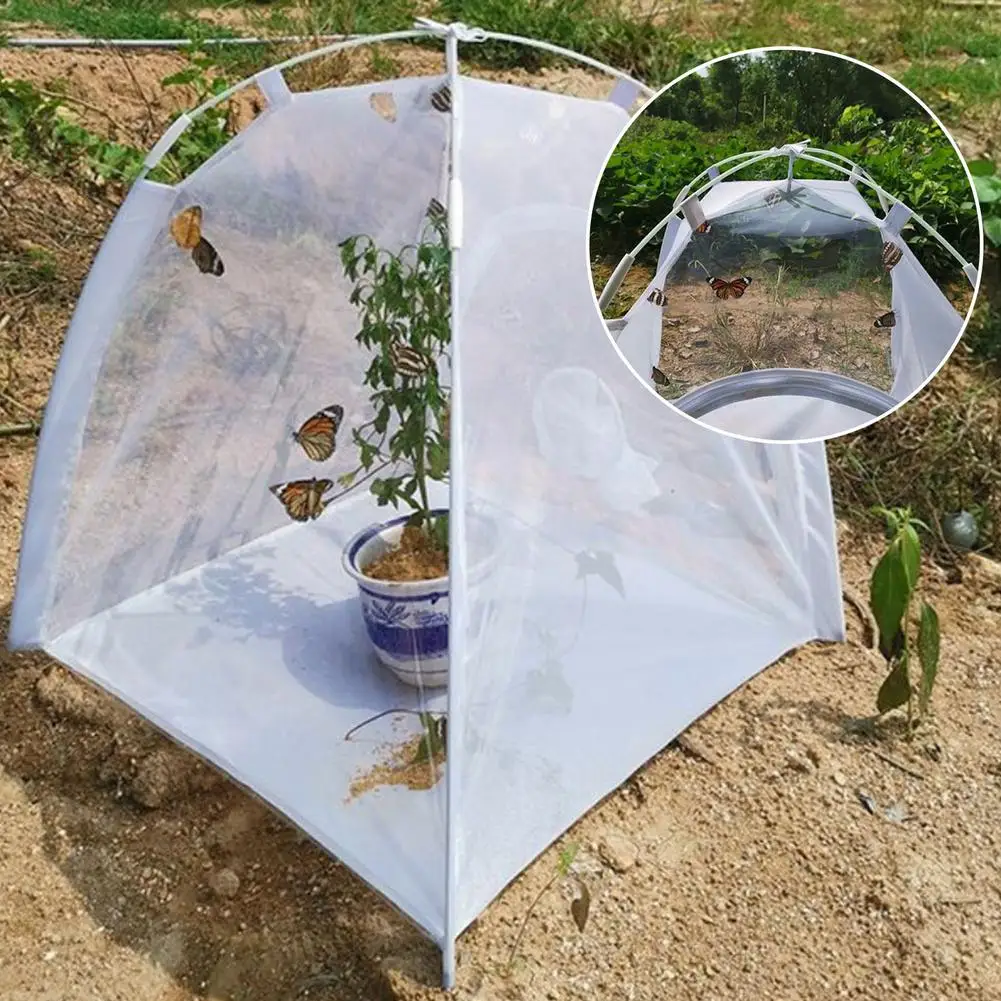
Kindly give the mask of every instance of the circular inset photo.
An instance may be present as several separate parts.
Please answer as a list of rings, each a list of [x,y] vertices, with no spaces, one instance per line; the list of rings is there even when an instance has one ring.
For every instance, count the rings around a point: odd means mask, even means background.
[[[650,101],[632,121],[611,153],[595,192],[590,223],[589,256],[595,293],[611,339],[638,377],[680,413],[729,435],[766,442],[801,442],[828,438],[862,428],[901,406],[931,379],[955,348],[974,306],[982,262],[982,225],[971,175],[953,139],[926,105],[890,77],[853,59],[813,49],[778,47],[742,52],[714,60],[677,79]]]

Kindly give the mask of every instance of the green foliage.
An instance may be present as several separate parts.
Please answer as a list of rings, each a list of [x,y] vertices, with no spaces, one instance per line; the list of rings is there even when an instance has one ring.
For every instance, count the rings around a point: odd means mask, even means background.
[[[973,177],[976,194],[982,211],[985,237],[991,247],[1001,247],[1001,179],[994,164],[986,160],[970,161],[968,166]]]
[[[619,0],[440,0],[432,15],[444,21],[457,20],[498,32],[543,40],[600,60],[636,76],[654,86],[666,84],[681,72],[729,49],[725,46],[695,43],[655,16],[655,9],[645,16]],[[509,44],[490,42],[467,47],[464,58],[491,65],[522,68],[531,72],[553,63],[555,58],[543,52]]]
[[[447,740],[447,717],[443,715],[438,715],[428,712],[418,712],[423,731],[414,758],[414,763],[435,762],[444,760],[446,754]]]
[[[9,79],[0,74],[0,142],[14,158],[29,164],[35,169],[54,175],[72,176],[80,174],[93,184],[101,185],[110,180],[129,182],[137,176],[142,166],[143,153],[134,147],[101,138],[66,117],[66,105],[60,96],[43,94],[27,81]]]
[[[870,607],[877,625],[879,650],[890,668],[877,694],[877,710],[881,715],[906,705],[908,716],[908,734],[912,733],[915,722],[926,717],[938,669],[940,640],[938,615],[927,601],[921,601],[916,630],[911,615],[911,608],[919,582],[921,547],[917,529],[928,527],[913,517],[909,508],[876,508],[877,512],[885,519],[888,546],[873,571],[870,582]],[[910,677],[910,664],[915,648],[921,673],[915,708],[915,694]]]
[[[680,190],[710,165],[735,154],[809,138],[786,118],[768,115],[763,122],[735,124],[721,132],[705,132],[684,120],[643,115],[627,131],[609,160],[598,187],[592,231],[592,255],[607,260],[618,259],[670,211]],[[965,169],[945,135],[931,122],[905,118],[888,124],[870,107],[856,106],[841,109],[832,124],[831,139],[823,147],[861,164],[881,186],[927,220],[948,242],[976,261],[979,235],[975,209]],[[923,229],[913,226],[907,230],[908,244],[936,280],[956,281],[957,264]],[[787,161],[772,157],[744,169],[736,176],[745,180],[777,180],[785,177]],[[831,178],[830,169],[802,160],[796,166],[797,178]],[[647,262],[654,263],[659,245],[655,240],[646,250]],[[878,210],[878,200],[862,185],[860,190]]]
[[[4,13],[6,19],[15,22],[41,23],[54,25],[89,37],[110,38],[178,38],[191,37],[193,31],[200,35],[206,31],[206,24],[171,9],[179,5],[168,0],[142,0],[138,2],[124,2],[116,0],[8,0]],[[231,36],[232,32],[224,29],[212,28],[215,36]],[[200,6],[214,6],[210,1]]]
[[[186,177],[205,162],[229,141],[232,136],[225,101],[199,115],[178,138],[170,150],[149,174],[151,180],[174,184]],[[189,57],[189,65],[184,69],[161,80],[161,85],[168,89],[172,87],[189,87],[194,89],[196,107],[230,87],[230,81],[218,72],[211,72],[216,64],[212,56],[194,51]],[[172,121],[179,117],[179,113],[173,116]]]
[[[429,218],[425,239],[396,253],[380,248],[367,236],[354,236],[341,243],[342,266],[354,286],[350,300],[361,311],[361,325],[355,339],[363,347],[376,352],[364,378],[376,415],[353,433],[359,453],[359,468],[341,478],[341,486],[350,487],[361,470],[370,475],[389,468],[391,473],[372,479],[370,489],[379,506],[404,503],[414,512],[411,523],[429,532],[440,550],[447,552],[447,519],[430,517],[427,481],[446,481],[449,467],[448,413],[449,391],[439,383],[437,361],[450,344],[450,258],[445,220]],[[422,370],[413,374],[398,362],[401,345],[419,364]]]

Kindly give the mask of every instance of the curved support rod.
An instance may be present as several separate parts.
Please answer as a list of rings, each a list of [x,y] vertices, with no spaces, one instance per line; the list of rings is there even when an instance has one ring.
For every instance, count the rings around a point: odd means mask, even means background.
[[[798,369],[763,369],[725,377],[693,390],[671,403],[685,414],[697,419],[728,405],[753,399],[774,396],[803,396],[851,407],[872,416],[880,417],[897,406],[898,401],[879,389],[835,373]]]

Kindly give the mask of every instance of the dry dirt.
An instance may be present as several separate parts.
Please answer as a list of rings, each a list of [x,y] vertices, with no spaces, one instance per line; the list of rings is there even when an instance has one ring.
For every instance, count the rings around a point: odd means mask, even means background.
[[[666,749],[590,814],[507,889],[461,940],[458,997],[466,1001],[608,999],[824,1001],[876,997],[890,1001],[992,1001],[1001,995],[1001,905],[999,693],[1001,686],[1001,568],[973,557],[961,561],[962,580],[928,569],[926,581],[941,616],[944,640],[934,729],[907,745],[891,723],[874,736],[845,734],[845,723],[870,713],[882,671],[850,606],[847,644],[812,644],[785,657],[691,728],[686,752]],[[75,680],[43,656],[1,652],[0,664],[0,995],[6,1001],[263,1001],[439,998],[437,951],[363,883],[230,781],[207,769],[108,697]],[[50,249],[58,276],[39,293],[9,295],[0,312],[14,317],[0,335],[0,423],[38,416],[81,278],[110,217],[110,204],[65,185],[29,178],[4,162],[2,204],[5,261],[25,240]],[[0,629],[5,636],[34,449],[33,438],[0,438]],[[580,934],[569,914],[574,882],[557,881],[535,908],[513,965],[508,957],[532,900],[553,877],[561,846],[580,844],[577,865],[593,896],[589,923]],[[879,542],[844,529],[840,546],[846,583],[862,594]],[[113,111],[140,129],[146,104],[109,71],[121,99]],[[147,91],[156,118],[165,115],[166,97]],[[0,67],[10,74],[15,53],[2,52]],[[886,819],[889,807],[905,810],[907,819]]]
[[[778,302],[770,295],[771,289],[754,282],[740,299],[718,302],[705,282],[671,285],[664,314],[659,368],[672,380],[659,391],[667,398],[677,398],[689,389],[741,371],[769,368],[810,368],[839,373],[886,390],[891,382],[887,355],[891,331],[873,329],[873,320],[887,309],[859,291],[841,292],[834,300],[805,295]]]

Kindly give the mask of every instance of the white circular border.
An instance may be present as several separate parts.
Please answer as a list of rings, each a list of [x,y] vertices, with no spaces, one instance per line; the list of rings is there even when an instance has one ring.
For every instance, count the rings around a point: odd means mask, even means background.
[[[832,51],[806,46],[764,46],[736,51],[704,62],[677,77],[644,102],[632,116],[617,137],[603,163],[589,203],[587,238],[585,242],[585,258],[595,307],[604,326],[606,322],[598,303],[591,267],[591,221],[599,188],[609,161],[629,129],[644,113],[651,104],[684,79],[714,64],[747,55],[780,51],[806,52],[836,58],[862,67],[884,78],[905,93],[939,128],[952,146],[966,174],[976,212],[979,230],[979,254],[977,279],[970,305],[958,335],[938,366],[921,385],[893,408],[878,416],[837,434],[797,439],[764,439],[739,434],[718,428],[686,414],[656,392],[628,362],[606,325],[606,334],[625,365],[637,378],[644,388],[675,413],[701,428],[741,441],[767,445],[798,445],[829,441],[859,432],[894,414],[927,387],[953,355],[971,319],[977,304],[982,283],[985,252],[983,217],[972,173],[955,139],[939,118],[923,100],[889,74],[860,60]]]

